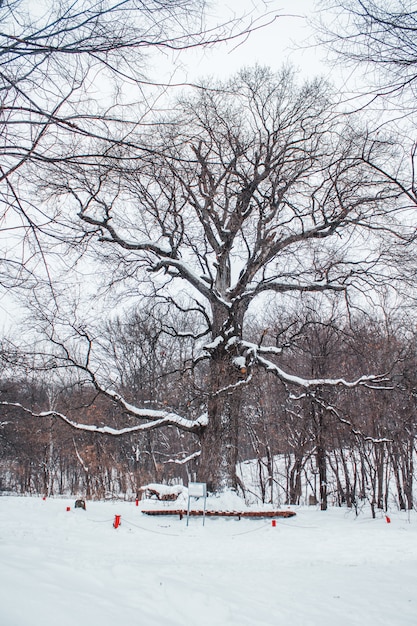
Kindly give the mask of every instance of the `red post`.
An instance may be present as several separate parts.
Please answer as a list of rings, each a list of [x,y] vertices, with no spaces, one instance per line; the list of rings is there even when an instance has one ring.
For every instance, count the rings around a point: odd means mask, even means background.
[[[386,521],[387,523],[391,523],[391,520],[389,516],[384,516],[386,517]]]
[[[272,521],[272,527],[276,527],[276,521],[274,518]]]
[[[113,525],[116,530],[121,524],[121,515],[115,515],[115,519]]]
[[[139,502],[139,500],[137,499],[136,499],[135,504],[138,508]]]
[[[66,509],[67,513],[68,512],[71,510],[70,506],[67,506]]]

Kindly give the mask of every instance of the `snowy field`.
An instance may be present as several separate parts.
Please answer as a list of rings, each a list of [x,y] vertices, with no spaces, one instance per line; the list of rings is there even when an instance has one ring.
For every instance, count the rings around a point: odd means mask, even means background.
[[[316,508],[295,508],[297,517],[278,520],[275,528],[269,520],[207,518],[204,527],[201,518],[191,518],[188,528],[185,519],[144,516],[134,502],[88,502],[86,511],[73,508],[74,500],[3,496],[0,500],[0,626],[206,626],[310,626],[378,626],[417,625],[417,514],[391,513],[389,525],[383,516],[373,521],[367,511],[355,519],[355,514],[339,508],[320,513]],[[113,523],[116,514],[121,516],[121,526],[115,530]]]

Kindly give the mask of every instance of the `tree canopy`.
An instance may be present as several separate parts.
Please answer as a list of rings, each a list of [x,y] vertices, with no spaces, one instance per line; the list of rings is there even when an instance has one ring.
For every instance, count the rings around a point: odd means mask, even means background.
[[[396,213],[398,188],[368,166],[368,157],[384,161],[391,152],[391,143],[376,139],[352,119],[339,118],[324,81],[313,81],[298,85],[291,70],[285,69],[276,75],[265,67],[244,70],[226,84],[208,85],[178,102],[172,115],[158,118],[133,139],[140,151],[131,146],[106,151],[86,168],[80,163],[51,164],[42,179],[54,201],[62,199],[53,222],[62,239],[78,232],[75,242],[89,241],[100,258],[106,285],[133,294],[137,305],[150,299],[178,312],[177,322],[164,330],[196,341],[195,363],[206,363],[210,373],[201,413],[190,416],[135,407],[102,378],[103,371],[94,366],[94,341],[79,327],[79,336],[85,344],[83,360],[70,356],[63,339],[58,340],[56,319],[46,312],[49,336],[59,348],[58,359],[80,369],[96,389],[113,400],[128,414],[147,421],[136,430],[171,424],[198,434],[201,441],[200,473],[214,490],[237,485],[235,473],[242,387],[250,384],[254,371],[261,369],[273,374],[284,384],[307,392],[321,386],[352,386],[366,384],[375,378],[360,374],[354,379],[302,376],[279,365],[280,345],[257,345],[245,338],[247,313],[271,299],[314,293],[348,296],[354,286],[364,292],[384,278],[385,249],[404,231]]]

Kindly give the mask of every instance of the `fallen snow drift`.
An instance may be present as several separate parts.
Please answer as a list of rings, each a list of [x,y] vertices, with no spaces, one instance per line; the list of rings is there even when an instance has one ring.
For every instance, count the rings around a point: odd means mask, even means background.
[[[87,510],[73,509],[74,500],[3,496],[0,501],[0,622],[2,626],[72,626],[76,625],[125,626],[294,626],[417,625],[417,514],[391,513],[391,524],[386,523],[384,515],[374,521],[364,514],[356,519],[353,512],[337,509],[321,512],[314,508],[295,508],[297,517],[277,520],[275,527],[267,520],[208,518],[203,527],[202,518],[191,518],[188,528],[185,519],[146,517],[133,502],[87,502]],[[116,514],[121,516],[121,526],[115,530],[113,523]]]

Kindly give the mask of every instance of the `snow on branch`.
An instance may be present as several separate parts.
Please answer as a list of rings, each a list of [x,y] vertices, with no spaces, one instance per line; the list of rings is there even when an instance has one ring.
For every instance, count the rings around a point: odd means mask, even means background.
[[[311,389],[320,386],[343,386],[349,388],[353,388],[359,386],[363,386],[380,389],[382,383],[386,381],[383,375],[368,375],[362,376],[353,381],[349,381],[343,378],[306,378],[291,374],[287,372],[273,362],[262,356],[266,354],[279,355],[282,351],[279,347],[273,347],[261,346],[251,342],[239,340],[237,337],[233,337],[228,343],[238,343],[243,350],[246,363],[252,364],[256,362],[267,371],[277,376],[282,382],[307,389]]]
[[[250,383],[252,379],[251,373],[248,377],[237,382],[219,389],[215,392],[213,393],[213,397],[232,392],[233,391],[239,387],[242,386],[246,385]]]
[[[185,457],[181,459],[169,459],[162,462],[165,464],[171,463],[179,465],[183,465],[189,462],[190,461],[195,459],[201,456],[201,450],[199,450],[193,453],[192,453]]]
[[[273,291],[278,293],[297,292],[313,292],[336,291],[341,292],[346,290],[346,285],[337,284],[327,281],[304,283],[283,283],[276,280],[266,280],[253,287],[253,293],[260,293],[266,291]]]
[[[89,470],[80,454],[76,445],[75,439],[73,437],[73,442],[75,451],[77,458],[79,461],[84,470],[88,475],[89,471]]]
[[[316,397],[313,397],[314,402],[318,404],[325,410],[331,413],[343,424],[348,426],[353,435],[365,441],[370,442],[374,444],[393,443],[393,440],[388,438],[382,437],[374,437],[366,435],[353,425],[351,421],[341,416],[334,406],[326,403]]]
[[[268,354],[279,355],[283,352],[282,348],[274,346],[263,346],[252,342],[244,341],[240,341],[241,345],[248,349],[252,353],[256,352],[258,354]]]
[[[130,416],[144,420],[148,420],[147,423],[120,429],[116,429],[106,426],[101,427],[94,425],[92,426],[75,422],[62,414],[54,411],[45,412],[40,414],[35,414],[21,405],[22,409],[31,413],[35,416],[44,416],[57,417],[76,428],[118,436],[130,432],[150,430],[165,426],[175,426],[184,431],[197,432],[208,424],[208,417],[206,413],[202,414],[195,420],[191,420],[171,411],[165,410],[156,410],[140,408],[128,402],[120,394],[113,390],[105,387],[98,379],[95,373],[91,368],[89,362],[89,357],[85,364],[81,364],[68,355],[70,354],[63,344],[55,342],[63,348],[71,365],[87,374],[93,387],[101,394],[117,404],[122,410]],[[92,341],[85,332],[83,337],[88,340],[88,355],[91,353]]]
[[[98,219],[88,214],[85,207],[77,214],[83,221],[89,224],[103,229],[107,234],[100,237],[100,241],[114,244],[126,250],[137,252],[149,253],[156,256],[156,262],[150,266],[149,271],[154,272],[164,269],[170,273],[175,269],[176,274],[187,281],[191,285],[201,294],[210,301],[215,301],[220,302],[225,306],[230,307],[230,303],[223,299],[220,294],[210,288],[205,279],[195,273],[187,263],[177,258],[176,251],[169,247],[165,247],[155,242],[150,239],[141,241],[130,241],[120,235],[115,228],[109,221],[109,216]]]
[[[70,419],[65,415],[57,411],[51,410],[37,413],[17,402],[10,402],[2,401],[0,405],[13,406],[19,408],[34,417],[42,418],[45,417],[58,418],[76,429],[115,436],[119,436],[130,433],[141,431],[153,430],[165,426],[175,426],[182,430],[190,432],[195,432],[207,425],[208,421],[207,414],[203,414],[195,420],[189,420],[169,411],[147,410],[136,409],[135,416],[150,420],[150,421],[133,426],[121,428],[115,428],[107,426],[100,426],[92,424],[83,424]]]
[[[258,351],[255,351],[254,357],[258,363],[268,371],[276,375],[283,382],[305,388],[311,388],[321,386],[343,386],[349,388],[360,386],[368,385],[373,382],[374,383],[381,382],[385,379],[380,375],[370,375],[362,376],[353,381],[349,381],[343,378],[319,378],[317,379],[313,378],[309,379],[287,373],[281,368],[272,362],[259,355]]]
[[[206,413],[202,414],[197,420],[190,420],[170,411],[163,410],[141,409],[127,402],[124,398],[114,391],[101,388],[102,393],[113,400],[126,411],[129,415],[143,419],[154,420],[155,423],[159,421],[165,422],[169,422],[183,430],[191,431],[207,425],[208,417]]]

